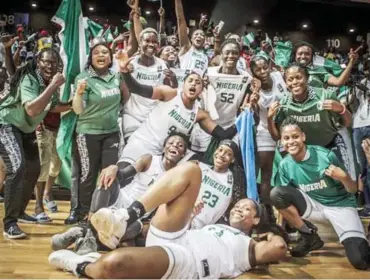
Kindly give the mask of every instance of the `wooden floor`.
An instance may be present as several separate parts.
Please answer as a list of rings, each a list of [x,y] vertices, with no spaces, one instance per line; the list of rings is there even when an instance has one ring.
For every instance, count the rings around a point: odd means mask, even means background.
[[[27,278],[38,279],[59,279],[74,278],[72,274],[56,270],[49,265],[47,260],[48,256],[51,252],[50,243],[50,239],[52,235],[64,231],[67,227],[63,225],[63,221],[67,216],[69,205],[67,202],[57,202],[61,212],[49,215],[54,219],[53,224],[47,225],[30,225],[20,224],[21,228],[28,234],[28,239],[15,241],[4,240],[3,236],[0,237],[0,278],[13,278],[23,279]],[[268,279],[315,279],[320,278],[363,279],[370,278],[370,271],[358,271],[352,268],[344,255],[344,251],[341,245],[335,243],[325,244],[324,249],[316,252],[303,259],[293,258],[287,257],[287,259],[279,264],[261,268],[246,273],[239,277],[245,279],[259,278]],[[28,214],[33,214],[34,204],[33,202],[29,205]],[[0,217],[3,218],[4,208],[2,202],[0,205]],[[3,230],[1,222],[0,230]]]

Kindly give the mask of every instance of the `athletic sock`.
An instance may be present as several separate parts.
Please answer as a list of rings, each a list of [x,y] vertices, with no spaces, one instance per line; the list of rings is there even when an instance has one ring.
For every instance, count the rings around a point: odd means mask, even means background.
[[[77,265],[76,271],[78,275],[91,279],[93,279],[87,275],[85,271],[86,268],[88,264],[92,263],[87,261],[85,262],[83,262]]]
[[[312,229],[308,227],[306,223],[305,223],[299,228],[298,229],[301,233],[312,234],[313,232],[313,230]]]
[[[127,222],[128,225],[132,224],[134,222],[145,215],[146,213],[146,211],[144,207],[141,202],[137,201],[134,201],[128,208],[127,210],[129,215],[129,218]]]

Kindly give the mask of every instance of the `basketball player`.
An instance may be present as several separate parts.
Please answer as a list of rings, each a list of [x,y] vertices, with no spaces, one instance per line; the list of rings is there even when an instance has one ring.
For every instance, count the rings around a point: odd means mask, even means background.
[[[223,128],[229,127],[234,124],[244,99],[247,95],[247,91],[248,87],[252,81],[252,76],[248,73],[237,69],[237,63],[240,52],[240,45],[234,40],[226,40],[221,47],[223,66],[212,67],[208,68],[208,75],[210,84],[208,88],[207,98],[212,98],[213,95],[215,99],[214,105],[219,118],[214,121]],[[192,150],[199,152],[205,152],[210,144],[212,136],[206,133],[197,126],[193,132],[192,137]],[[208,104],[203,104],[207,108]],[[237,137],[234,141],[238,142]]]
[[[288,119],[281,127],[281,142],[288,154],[279,165],[277,179],[275,183],[275,187],[271,192],[271,199],[273,204],[287,221],[292,226],[298,229],[301,235],[297,245],[291,251],[292,256],[303,257],[311,251],[320,249],[324,244],[317,233],[317,227],[307,221],[329,221],[334,228],[345,249],[348,259],[355,268],[365,270],[369,268],[369,245],[365,237],[364,229],[356,209],[356,202],[354,194],[357,190],[357,185],[344,170],[343,165],[332,151],[319,146],[306,146],[304,142],[306,138],[305,134],[294,120]]]
[[[152,28],[145,28],[140,34],[139,41],[140,39],[140,54],[134,57],[130,62],[133,68],[132,77],[139,83],[144,85],[153,86],[162,85],[165,77],[164,70],[168,69],[165,62],[155,56],[156,51],[158,47],[158,34],[156,30]],[[145,98],[137,94],[131,94],[129,99],[125,104],[123,112],[124,139],[128,139],[132,134],[141,124],[152,110],[156,107],[159,101],[151,99]]]
[[[195,30],[191,35],[191,40],[189,40],[188,29],[182,3],[182,0],[175,0],[175,10],[177,18],[179,37],[180,49],[179,54],[180,64],[180,68],[185,69],[203,76],[207,71],[209,61],[207,56],[204,51],[205,39],[205,32],[200,29]]]
[[[239,275],[257,265],[278,261],[286,255],[286,244],[282,238],[271,234],[267,234],[267,241],[255,242],[247,234],[259,223],[260,209],[257,203],[248,199],[240,200],[232,210],[230,216],[230,226],[222,225],[207,226],[200,230],[188,230],[188,226],[198,194],[201,181],[201,170],[195,163],[187,162],[168,171],[140,200],[135,202],[128,210],[122,209],[114,213],[110,212],[99,224],[106,226],[106,232],[113,233],[112,238],[116,238],[124,232],[127,225],[132,223],[147,212],[159,207],[155,216],[152,221],[147,239],[147,248],[121,248],[103,256],[97,253],[93,253],[81,256],[67,250],[56,251],[49,256],[49,263],[57,267],[74,273],[79,276],[91,278],[106,278],[121,279],[144,278],[156,279],[165,278],[183,279],[210,278],[231,278]]]
[[[141,197],[153,183],[167,171],[177,165],[180,160],[184,157],[188,146],[187,142],[182,135],[175,134],[168,137],[165,142],[162,155],[155,156],[151,155],[144,155],[132,165],[130,165],[121,170],[116,165],[112,165],[102,170],[98,184],[99,187],[94,191],[90,211],[90,216],[102,208],[108,207],[119,208],[128,208],[133,202]],[[82,226],[75,226],[63,233],[54,235],[51,241],[52,250],[66,249],[80,238],[94,236],[87,232],[86,228]],[[76,250],[79,255],[81,251],[85,251],[88,249],[93,251],[97,248],[95,240],[79,240]],[[136,234],[130,232],[130,237],[138,235],[143,227],[141,222],[135,228]],[[124,185],[129,178],[133,178],[132,182],[127,185]],[[128,239],[127,235],[124,239]],[[82,242],[86,243],[85,246]]]
[[[145,154],[161,154],[165,138],[170,134],[175,132],[190,136],[192,130],[195,123],[199,123],[202,129],[216,138],[222,140],[232,138],[236,133],[236,127],[233,125],[225,129],[213,122],[207,112],[199,108],[197,100],[203,89],[203,81],[201,76],[195,73],[189,74],[185,80],[183,89],[179,90],[166,86],[152,87],[138,84],[129,74],[125,73],[124,76],[127,86],[135,92],[141,92],[141,95],[153,99],[162,101],[149,115],[145,122],[133,133],[123,151],[119,163],[120,165],[133,163],[141,156]],[[124,66],[121,71],[126,71]]]

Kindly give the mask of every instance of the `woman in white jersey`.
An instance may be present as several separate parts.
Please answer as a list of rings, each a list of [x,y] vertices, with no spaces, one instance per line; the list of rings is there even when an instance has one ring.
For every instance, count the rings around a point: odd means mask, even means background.
[[[236,277],[258,265],[279,261],[286,255],[287,245],[281,237],[269,232],[266,236],[266,241],[256,242],[247,235],[251,233],[253,227],[259,224],[261,211],[257,203],[248,199],[240,200],[232,210],[230,216],[230,226],[222,225],[211,225],[199,230],[187,230],[189,222],[193,215],[193,209],[198,194],[201,181],[201,169],[194,163],[184,163],[165,173],[140,200],[135,203],[128,209],[121,209],[106,215],[100,215],[102,223],[107,224],[107,233],[111,234],[113,244],[116,238],[124,234],[126,226],[135,221],[147,212],[159,207],[151,223],[146,248],[121,248],[102,256],[96,252],[81,256],[67,250],[56,251],[49,256],[49,263],[54,266],[74,273],[79,276],[94,278],[130,279],[137,278],[158,279],[162,278],[183,279],[211,278],[215,279]]]
[[[204,51],[205,37],[205,32],[200,29],[194,31],[191,36],[191,42],[188,36],[186,20],[183,9],[182,0],[175,0],[175,9],[178,23],[178,27],[180,46],[179,56],[181,68],[198,73],[202,76],[206,73],[208,66],[208,58]]]
[[[178,57],[178,52],[175,47],[171,46],[172,45],[167,45],[162,48],[158,53],[158,55],[161,59],[165,61],[167,65],[171,72],[175,75],[177,83],[173,85],[168,84],[174,88],[182,88],[183,86],[184,79],[190,72],[189,70],[181,68],[180,63]]]
[[[206,94],[207,100],[203,106],[207,111],[212,112],[210,107],[214,106],[217,114],[211,115],[217,124],[224,128],[228,127],[235,123],[240,108],[249,90],[249,85],[251,84],[252,78],[250,74],[237,69],[237,63],[240,52],[240,45],[234,40],[226,40],[221,47],[223,66],[211,67],[208,70],[208,77],[210,84]],[[205,133],[198,127],[193,131],[192,138],[192,150],[199,152],[205,152],[211,143],[211,136]],[[213,156],[214,149],[208,152],[211,158]],[[217,147],[217,145],[212,145],[213,147]]]
[[[257,127],[256,144],[257,142],[257,150],[259,158],[259,163],[261,170],[261,179],[260,190],[261,202],[266,206],[267,210],[272,217],[273,214],[270,201],[270,192],[271,186],[270,181],[272,174],[272,169],[276,143],[272,138],[268,130],[267,117],[268,110],[272,103],[280,100],[287,91],[285,82],[280,72],[276,71],[271,72],[271,66],[267,57],[263,55],[257,55],[252,58],[250,65],[253,76],[261,81],[261,89],[259,93],[260,97],[258,102],[259,108],[259,117],[260,121]]]
[[[224,129],[212,121],[207,112],[199,108],[197,100],[203,89],[203,81],[201,76],[196,73],[192,73],[185,79],[183,89],[180,91],[167,86],[161,86],[153,87],[138,84],[127,71],[123,62],[122,72],[126,72],[124,76],[127,86],[135,91],[148,98],[163,101],[150,114],[143,124],[130,138],[124,149],[119,162],[132,163],[141,156],[148,153],[153,154],[161,153],[164,141],[169,134],[175,132],[179,132],[189,136],[195,123],[199,123],[202,128],[208,133],[221,140],[232,138],[236,133],[236,129],[234,125],[226,129]]]
[[[164,72],[167,67],[165,62],[155,56],[159,44],[158,41],[158,33],[153,28],[145,28],[140,34],[139,40],[140,50],[140,54],[134,57],[130,62],[133,67],[132,77],[139,83],[150,86],[157,86],[162,84],[165,77]],[[133,92],[132,93],[129,99],[124,106],[123,125],[123,134],[125,139],[129,138],[132,134],[141,124],[152,110],[156,107],[159,101],[145,98]]]

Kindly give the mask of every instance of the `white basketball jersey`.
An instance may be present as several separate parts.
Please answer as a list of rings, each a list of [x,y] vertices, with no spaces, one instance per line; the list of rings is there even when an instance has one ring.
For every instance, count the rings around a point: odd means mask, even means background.
[[[198,50],[196,49],[192,46],[187,53],[186,53],[179,57],[181,69],[189,70],[193,72],[195,72],[202,76],[207,72],[208,64],[208,58],[206,54],[205,54],[203,50]]]
[[[167,102],[161,102],[149,115],[146,121],[134,133],[129,139],[129,143],[132,141],[143,141],[151,144],[154,150],[161,152],[163,149],[163,144],[168,135],[174,132],[178,132],[189,136],[196,121],[196,118],[200,104],[196,102],[191,110],[187,109],[183,103],[181,94],[177,94],[173,99]]]
[[[252,82],[252,77],[248,72],[243,72],[242,75],[232,75],[219,73],[221,66],[217,67],[210,67],[208,70],[209,81],[214,93],[216,94],[216,101],[215,106],[219,116],[220,116],[216,123],[225,128],[230,126],[234,124],[237,116],[238,110],[242,104],[248,85]]]
[[[209,279],[234,278],[251,269],[251,266],[249,258],[249,249],[251,238],[237,229],[224,225],[220,225],[210,225],[198,230],[188,230],[186,238],[187,244],[193,253],[196,263],[199,279]]]
[[[287,92],[287,90],[286,85],[281,73],[277,71],[275,71],[270,73],[273,83],[272,89],[269,91],[263,91],[261,88],[260,93],[259,106],[260,110],[259,114],[260,120],[257,130],[266,130],[268,129],[267,120],[268,110],[272,103],[276,101],[279,101]]]
[[[121,194],[125,197],[129,197],[132,202],[138,199],[147,191],[149,187],[165,173],[165,170],[162,163],[162,155],[158,156],[152,156],[151,164],[148,170],[144,172],[137,173],[130,184],[121,189]]]
[[[219,73],[221,66],[213,67],[208,68],[208,75],[210,83],[207,94],[209,95],[214,94],[216,96],[214,105],[220,118],[213,120],[224,129],[225,129],[233,125],[236,120],[238,111],[244,99],[247,88],[252,81],[252,77],[249,73],[240,71],[242,75],[232,75]],[[191,148],[195,151],[201,152],[205,152],[211,140],[211,136],[205,132],[197,125],[193,132],[191,140],[192,146]]]
[[[168,68],[167,67],[164,61],[158,58],[154,57],[155,63],[151,66],[147,67],[142,65],[138,63],[139,59],[139,56],[137,56],[130,62],[134,65],[134,70],[131,75],[137,82],[144,85],[153,86],[157,86],[163,84],[164,77],[163,70]],[[159,102],[158,100],[154,100],[140,96],[134,93],[132,93],[130,98],[127,102],[124,107],[124,113],[129,115],[140,122],[140,123],[144,121],[148,115],[156,106]]]
[[[224,173],[218,173],[213,170],[211,166],[199,162],[199,166],[202,172],[202,182],[197,201],[204,201],[204,207],[199,215],[196,216],[193,220],[191,226],[192,229],[198,229],[203,227],[207,225],[213,224],[217,222],[227,210],[232,200],[233,178],[232,172],[229,170]]]

